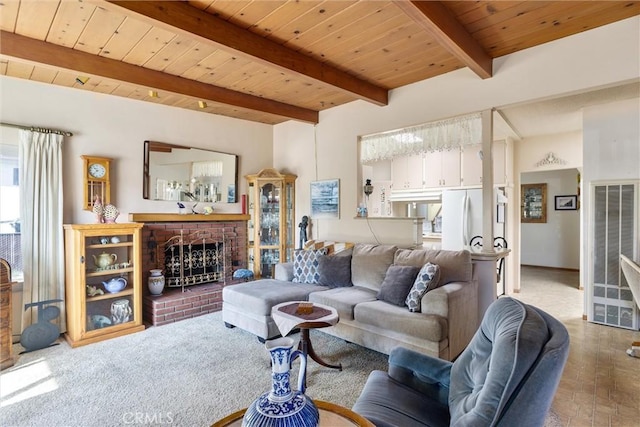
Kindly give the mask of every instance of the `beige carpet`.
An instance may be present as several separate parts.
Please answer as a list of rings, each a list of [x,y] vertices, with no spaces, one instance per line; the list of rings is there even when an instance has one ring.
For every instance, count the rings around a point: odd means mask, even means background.
[[[142,332],[74,349],[62,341],[60,345],[21,355],[16,366],[3,371],[0,376],[0,426],[16,426],[50,427],[73,426],[101,427],[137,425],[208,426],[216,420],[250,404],[256,397],[270,388],[270,370],[268,353],[255,337],[239,329],[226,329],[222,323],[220,312],[168,325],[150,328]],[[386,370],[387,356],[329,336],[318,331],[310,331],[316,351],[330,362],[342,362],[343,372],[325,368],[310,360],[308,367],[308,394],[311,398],[329,401],[348,407],[353,405],[371,370],[378,369]]]
[[[169,325],[150,328],[142,332],[74,349],[62,341],[60,345],[22,355],[15,366],[2,372],[0,379],[0,426],[98,426],[147,425],[206,426],[236,410],[246,407],[261,393],[269,390],[271,382],[268,352],[256,337],[238,329],[225,329],[219,312]],[[343,363],[343,372],[321,367],[312,360],[308,365],[308,395],[313,398],[334,402],[349,407],[354,403],[370,371],[374,369],[386,369],[387,356],[315,331],[310,332],[316,351],[330,361]]]

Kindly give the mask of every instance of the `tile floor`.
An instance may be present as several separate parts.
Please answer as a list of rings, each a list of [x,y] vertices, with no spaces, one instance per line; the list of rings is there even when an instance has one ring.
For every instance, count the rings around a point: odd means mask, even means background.
[[[575,427],[589,426],[600,427],[613,426],[640,427],[640,359],[627,356],[626,351],[633,341],[640,341],[640,332],[600,325],[582,320],[584,291],[578,289],[578,272],[523,266],[521,272],[521,292],[511,296],[542,309],[561,320],[569,331],[571,343],[569,357],[557,392],[552,407],[561,420],[564,426]]]

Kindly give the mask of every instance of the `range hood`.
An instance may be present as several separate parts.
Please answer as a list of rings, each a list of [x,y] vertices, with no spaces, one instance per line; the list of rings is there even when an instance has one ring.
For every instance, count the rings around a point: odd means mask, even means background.
[[[442,191],[438,190],[431,190],[411,189],[406,190],[392,190],[389,199],[392,202],[441,202],[442,198]]]

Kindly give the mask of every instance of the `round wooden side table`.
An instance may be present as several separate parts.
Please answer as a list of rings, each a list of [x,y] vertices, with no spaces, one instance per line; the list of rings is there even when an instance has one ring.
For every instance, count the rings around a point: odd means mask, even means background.
[[[326,362],[316,353],[311,342],[309,331],[311,329],[322,328],[335,325],[339,320],[339,316],[336,309],[332,307],[316,303],[312,306],[313,311],[311,315],[297,314],[292,310],[300,303],[306,301],[295,301],[282,303],[277,305],[272,308],[271,316],[283,335],[286,336],[294,327],[300,329],[300,336],[299,349],[306,355],[319,364],[326,367],[334,369],[342,370],[342,364],[340,363],[333,365]],[[321,318],[313,315],[320,312]]]
[[[319,400],[313,400],[320,413],[320,427],[375,427],[375,425],[365,418],[349,409],[336,404]],[[235,412],[220,420],[215,422],[211,427],[241,427],[242,421],[246,408]]]

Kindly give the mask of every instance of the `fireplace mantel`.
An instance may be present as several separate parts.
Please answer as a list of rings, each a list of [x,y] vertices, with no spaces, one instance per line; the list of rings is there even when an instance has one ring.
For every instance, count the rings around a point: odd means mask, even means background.
[[[248,221],[251,215],[236,213],[198,214],[182,214],[160,213],[129,213],[129,220],[133,222],[140,222],[144,223],[157,222],[209,222],[232,221]]]

